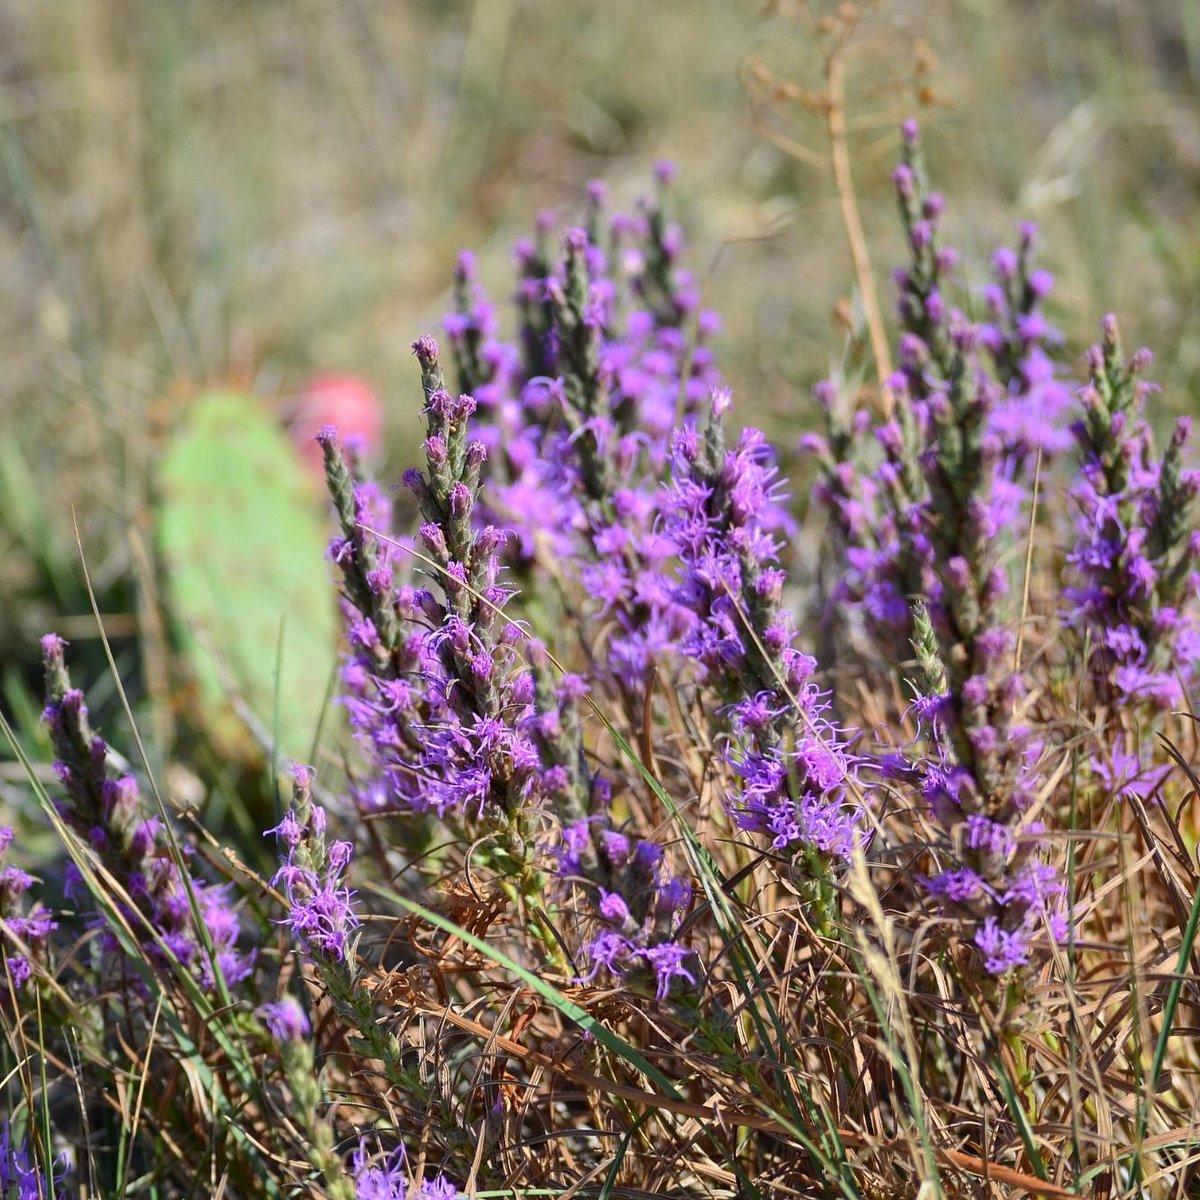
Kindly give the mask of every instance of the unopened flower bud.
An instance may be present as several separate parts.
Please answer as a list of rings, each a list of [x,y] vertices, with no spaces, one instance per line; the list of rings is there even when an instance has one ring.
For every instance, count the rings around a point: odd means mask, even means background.
[[[449,496],[449,507],[452,514],[460,518],[464,517],[471,511],[473,499],[470,489],[462,483],[455,483],[451,489]],[[424,534],[424,526],[421,530]]]
[[[420,535],[427,548],[436,556],[442,557],[448,552],[444,534],[440,526],[433,522],[424,522],[419,528]]]
[[[1015,277],[1018,267],[1018,259],[1014,251],[1004,246],[994,254],[992,261],[993,272],[1002,280],[1009,281]]]

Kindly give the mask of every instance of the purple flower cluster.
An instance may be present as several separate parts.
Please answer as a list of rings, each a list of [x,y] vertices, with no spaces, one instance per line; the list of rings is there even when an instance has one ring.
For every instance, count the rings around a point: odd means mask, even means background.
[[[716,328],[712,316],[700,313],[694,283],[676,264],[681,239],[659,202],[635,218],[617,218],[603,234],[600,191],[593,188],[589,227],[566,234],[562,264],[550,264],[547,221],[540,222],[538,241],[519,247],[519,347],[497,341],[495,315],[479,287],[470,256],[460,258],[455,281],[457,310],[446,323],[460,383],[473,394],[454,398],[446,391],[432,338],[416,342],[426,399],[425,470],[404,477],[421,508],[420,553],[429,563],[430,587],[399,588],[367,558],[356,483],[340,465],[335,441],[326,433],[327,473],[344,526],[332,553],[343,569],[351,656],[345,671],[352,723],[381,777],[373,792],[389,807],[428,812],[475,830],[480,820],[541,846],[543,818],[572,832],[609,827],[608,786],[585,765],[579,710],[589,684],[573,674],[554,682],[544,650],[505,615],[512,592],[500,583],[501,553],[524,573],[542,549],[583,583],[608,631],[600,676],[631,702],[695,618],[674,596],[672,543],[658,532],[659,482],[678,405],[691,406],[713,383],[711,355],[702,340]],[[594,974],[602,966],[624,976],[649,967],[662,989],[675,977],[695,977],[686,952],[669,937],[688,889],[662,872],[663,849],[646,842],[637,862],[654,857],[653,875],[675,907],[628,894],[629,915],[618,920],[616,866],[597,853],[558,868],[588,892],[599,932],[583,950]],[[486,498],[479,495],[485,463],[489,482]],[[376,636],[385,623],[394,631],[389,641]]]
[[[603,185],[590,185],[587,227],[570,229],[563,238],[565,257],[559,262],[549,249],[555,219],[547,213],[538,218],[536,239],[518,243],[515,253],[519,276],[516,298],[520,327],[516,345],[499,340],[494,309],[476,282],[472,257],[464,254],[456,273],[456,309],[444,322],[458,370],[461,389],[473,395],[495,424],[510,430],[531,425],[535,434],[547,434],[559,413],[545,401],[567,402],[587,413],[589,439],[596,444],[632,432],[662,465],[666,439],[680,408],[701,402],[715,382],[712,351],[706,343],[720,325],[715,314],[700,307],[699,291],[691,274],[678,263],[684,246],[681,230],[667,215],[671,168],[662,163],[658,172],[658,195],[633,214],[606,215]],[[575,455],[558,455],[553,461],[561,463]]]
[[[941,200],[924,186],[917,129],[910,123],[904,129],[905,159],[894,176],[911,252],[911,268],[899,273],[902,378],[895,380],[898,418],[876,431],[884,452],[884,492],[901,548],[902,568],[882,567],[905,580],[905,597],[924,596],[928,605],[911,629],[926,684],[919,708],[930,743],[915,763],[921,789],[945,836],[938,856],[943,866],[926,880],[930,892],[967,923],[989,971],[998,974],[1029,961],[1029,939],[1045,927],[1055,940],[1064,936],[1063,885],[1044,860],[1043,826],[1029,818],[1043,746],[1022,714],[1028,688],[1014,667],[1016,638],[1003,611],[1012,584],[997,552],[1005,540],[1016,541],[1031,472],[1042,458],[1066,448],[1061,418],[1070,394],[1056,377],[1049,353],[1060,339],[1039,312],[1053,279],[1031,267],[1034,229],[1023,226],[1019,253],[1003,248],[993,258],[994,281],[984,291],[989,320],[977,327],[944,301],[944,276],[954,269],[958,255],[937,243]]]
[[[830,590],[830,613],[840,622],[850,625],[860,641],[895,658],[903,657],[910,620],[908,596],[937,593],[941,588],[929,565],[931,550],[921,527],[925,503],[925,487],[914,456],[907,450],[921,430],[913,428],[922,414],[905,405],[873,434],[882,456],[873,469],[861,470],[850,456],[871,429],[871,415],[859,409],[850,422],[842,423],[837,416],[838,390],[831,381],[823,381],[814,390],[814,395],[825,414],[828,436],[811,434],[802,439],[802,447],[816,456],[823,472],[813,491],[813,498],[830,512],[843,547],[843,562]]]
[[[101,736],[91,730],[82,692],[72,687],[64,659],[65,641],[53,634],[42,639],[47,701],[43,714],[57,758],[54,765],[67,797],[58,803],[59,813],[89,847],[133,903],[118,905],[134,935],[140,938],[148,956],[167,969],[175,962],[192,973],[206,990],[217,989],[217,969],[227,986],[236,984],[249,977],[255,957],[238,949],[239,923],[228,886],[213,886],[188,871],[183,851],[173,847],[160,818],[146,813],[133,775],[110,771],[111,751]],[[68,894],[79,895],[82,881],[72,863]],[[114,953],[117,947],[115,935],[106,932],[103,943]]]
[[[45,1200],[53,1194],[61,1196],[67,1170],[65,1158],[56,1161],[52,1180],[31,1158],[28,1141],[24,1139],[20,1144],[14,1143],[9,1123],[6,1119],[0,1125],[0,1200]]]
[[[669,435],[682,413],[692,412],[718,382],[707,341],[717,329],[716,315],[700,309],[695,281],[678,263],[683,237],[664,212],[672,172],[664,163],[658,171],[659,196],[634,216],[618,214],[605,222],[602,187],[592,186],[588,227],[566,232],[562,262],[553,262],[547,245],[551,221],[540,221],[538,240],[518,246],[520,348],[496,340],[494,315],[477,290],[468,262],[458,272],[459,311],[446,320],[458,363],[481,361],[481,370],[465,373],[479,404],[478,431],[490,451],[488,517],[513,531],[517,564],[529,565],[537,555],[580,580],[606,633],[599,653],[604,676],[631,703],[686,630],[691,614],[673,602],[666,563],[672,548],[658,533],[658,483],[667,462]]]
[[[562,880],[589,886],[597,932],[582,948],[590,968],[584,978],[592,981],[601,969],[633,982],[643,975],[651,976],[658,999],[666,999],[676,979],[695,986],[698,982],[699,963],[696,955],[677,939],[679,925],[691,902],[691,884],[666,870],[664,849],[657,843],[616,830],[607,818],[600,816],[565,826],[556,869]]]
[[[476,519],[482,444],[470,437],[468,424],[477,407],[472,397],[451,398],[444,388],[434,342],[426,337],[416,344],[426,395],[426,471],[407,473],[405,482],[418,499],[424,520],[419,530],[432,586],[394,588],[360,522],[346,520],[332,551],[343,572],[350,650],[345,672],[350,716],[358,737],[378,767],[387,806],[415,812],[431,811],[464,831],[490,826],[510,834],[511,854],[528,861],[539,852],[543,817],[568,826],[568,840],[606,820],[609,788],[586,767],[579,708],[589,690],[585,679],[569,673],[555,681],[545,650],[505,616],[511,592],[500,584],[502,533]],[[654,856],[653,875],[676,904],[669,909],[630,893],[625,919],[616,920],[617,865],[595,855],[558,866],[577,883],[590,883],[601,933],[584,949],[594,971],[602,966],[622,975],[640,966],[652,968],[662,990],[674,976],[691,975],[683,948],[668,949],[672,915],[686,903],[686,886],[661,877],[662,848],[644,842],[638,862]],[[324,434],[327,474],[340,511],[357,512],[362,508],[331,434]],[[387,643],[378,634],[385,626],[392,632]]]
[[[845,802],[852,766],[810,679],[813,663],[792,647],[793,633],[780,605],[783,582],[774,535],[786,527],[772,453],[760,434],[748,433],[730,458],[701,479],[693,462],[680,474],[681,446],[698,435],[687,419],[714,390],[717,378],[703,338],[716,329],[715,319],[697,312],[694,284],[675,264],[681,239],[655,204],[638,221],[614,220],[608,248],[600,246],[600,193],[593,191],[589,227],[566,233],[561,267],[552,266],[544,234],[520,250],[521,351],[495,341],[495,318],[479,291],[470,260],[461,260],[455,283],[459,311],[447,322],[460,372],[480,401],[475,421],[490,450],[488,515],[515,527],[525,562],[540,545],[556,551],[555,567],[577,576],[594,608],[596,675],[632,719],[657,668],[690,661],[721,696],[735,730],[728,752],[742,782],[733,808],[742,827],[768,833],[778,846],[806,843],[814,852],[845,856],[854,838],[854,808]],[[599,842],[593,855],[563,859],[620,919],[603,918],[591,960],[613,966],[645,960],[645,951],[670,935],[670,926],[647,933],[638,917],[626,919],[603,876],[611,867]],[[569,820],[567,837],[590,842],[610,830],[607,815],[592,809],[591,821]],[[752,663],[759,685],[742,713],[739,673]],[[737,611],[744,576],[753,632],[744,632]],[[732,601],[713,569],[726,570],[736,590]],[[662,849],[649,844],[643,852],[661,860]],[[659,905],[642,903],[641,912],[653,914]]]
[[[1028,688],[1015,666],[1016,639],[1005,604],[1013,588],[999,551],[1022,535],[1029,483],[1039,462],[1064,449],[1069,436],[1061,420],[1070,392],[1056,376],[1051,354],[1060,339],[1039,311],[1053,279],[1032,267],[1033,228],[1022,227],[1019,251],[1001,249],[992,260],[993,282],[983,290],[987,319],[976,325],[948,299],[958,253],[940,243],[941,197],[927,189],[915,123],[903,128],[904,159],[893,175],[911,260],[895,277],[899,289],[900,369],[888,383],[893,412],[874,426],[875,464],[860,471],[851,456],[872,422],[860,413],[849,424],[836,418],[837,389],[826,383],[816,393],[828,416],[829,437],[806,440],[825,468],[817,494],[831,511],[844,544],[848,570],[834,588],[834,603],[852,614],[863,656],[903,661],[913,644],[925,678],[916,707],[925,741],[912,752],[911,772],[944,835],[927,888],[949,909],[966,920],[991,972],[1001,973],[1028,960],[1030,937],[1043,926],[1062,936],[1062,885],[1045,864],[1041,825],[1027,816],[1033,806],[1043,747],[1025,715]]]
[[[562,447],[566,481],[581,498],[585,532],[577,551],[580,581],[597,606],[592,616],[607,628],[598,667],[629,707],[636,705],[656,666],[668,661],[694,620],[690,611],[676,600],[670,578],[671,540],[663,536],[661,479],[669,457],[669,436],[681,413],[692,412],[717,382],[704,346],[696,345],[688,362],[689,343],[678,323],[695,305],[689,278],[671,285],[667,271],[657,273],[659,303],[631,316],[620,333],[608,307],[617,290],[601,273],[603,262],[579,230],[566,238],[565,284],[554,312],[563,345],[572,348],[563,382],[569,443]],[[699,337],[715,328],[715,323],[702,314],[697,326]],[[588,313],[600,315],[589,324]]]
[[[731,402],[727,392],[717,392],[703,428],[691,421],[672,437],[672,477],[663,502],[664,527],[679,557],[676,597],[696,618],[679,651],[699,665],[702,681],[720,701],[729,739],[727,758],[740,780],[738,793],[726,799],[732,816],[741,828],[768,836],[776,849],[819,854],[833,860],[848,858],[856,841],[859,816],[855,763],[842,732],[828,719],[821,695],[812,678],[816,660],[798,650],[790,617],[781,604],[786,572],[780,567],[775,515],[782,487],[770,448],[760,431],[746,428],[733,448],[725,447],[722,419]]]
[[[408,1177],[405,1167],[406,1156],[402,1147],[380,1160],[372,1159],[363,1140],[355,1152],[352,1165],[356,1200],[459,1200],[461,1193],[443,1174],[416,1184]]]
[[[916,611],[914,643],[927,688],[914,705],[928,743],[910,771],[944,836],[933,851],[937,868],[920,881],[950,917],[962,923],[981,955],[988,973],[1001,975],[1030,963],[1034,940],[1044,934],[1057,943],[1067,937],[1066,888],[1056,870],[1046,862],[1045,824],[1032,815],[1036,805],[1036,781],[1044,744],[1013,717],[1022,685],[1005,667],[1012,652],[1011,634],[992,633],[983,639],[983,651],[1009,681],[1008,692],[985,678],[971,677],[957,695],[949,690],[932,626],[923,606]]]
[[[1018,477],[1038,450],[1045,456],[1062,454],[1072,446],[1066,418],[1072,403],[1071,387],[1059,377],[1052,353],[1062,344],[1062,337],[1046,320],[1040,307],[1053,288],[1053,276],[1046,270],[1033,268],[1033,253],[1037,238],[1036,226],[1028,222],[1021,224],[1018,251],[1002,247],[992,258],[993,281],[982,291],[988,318],[980,327],[980,343],[990,356],[995,377],[1002,390],[990,414],[990,431],[1002,441],[1009,477]]]
[[[14,836],[12,828],[0,827],[0,953],[8,978],[14,988],[21,988],[32,978],[33,970],[29,957],[41,958],[45,951],[50,934],[57,926],[50,913],[38,903],[26,910],[23,898],[33,885],[34,878],[18,867],[3,860]],[[0,984],[0,994],[8,990]]]
[[[902,128],[903,159],[892,175],[910,251],[909,264],[893,273],[899,293],[898,311],[903,332],[900,346],[901,368],[912,396],[921,400],[952,387],[964,366],[964,349],[986,350],[990,365],[971,363],[972,387],[988,386],[987,432],[1000,440],[1003,453],[1021,461],[1039,450],[1052,454],[1069,448],[1064,419],[1070,403],[1070,391],[1056,376],[1052,353],[1062,338],[1044,318],[1040,307],[1054,285],[1052,275],[1031,265],[1037,229],[1029,223],[1021,225],[1019,251],[1001,247],[992,258],[992,281],[982,290],[987,319],[974,327],[950,299],[951,282],[960,262],[958,251],[941,243],[940,225],[945,206],[942,196],[927,186],[917,123],[909,120]]]
[[[614,686],[633,711],[658,666],[669,664],[695,623],[693,611],[679,601],[673,583],[675,544],[662,528],[662,492],[645,487],[621,486],[611,496],[611,517],[598,515],[591,521],[589,553],[579,569],[580,581],[593,603],[592,619],[607,632],[600,648],[600,668],[606,682]]]
[[[1069,625],[1092,634],[1090,667],[1112,697],[1119,702],[1141,702],[1160,709],[1182,708],[1195,682],[1200,655],[1200,615],[1196,603],[1200,538],[1190,522],[1192,502],[1200,488],[1200,472],[1182,466],[1191,420],[1179,417],[1165,452],[1157,457],[1143,407],[1152,389],[1142,377],[1151,357],[1141,350],[1127,363],[1122,356],[1115,317],[1105,318],[1103,342],[1089,351],[1089,384],[1081,391],[1082,415],[1073,428],[1081,450],[1081,468],[1070,495],[1078,510],[1076,540],[1069,559],[1082,582],[1067,592]]]
[[[909,600],[923,596],[938,627],[958,642],[968,641],[994,623],[994,611],[1008,593],[1008,575],[997,567],[996,543],[1019,532],[1021,511],[1036,461],[1067,449],[1071,439],[1064,420],[1071,391],[1056,375],[1052,353],[1062,339],[1041,314],[1041,305],[1054,284],[1051,275],[1032,266],[1035,228],[1022,225],[1019,250],[999,249],[992,262],[993,281],[983,289],[986,320],[976,323],[951,302],[952,280],[960,262],[957,251],[941,243],[942,196],[927,187],[917,125],[908,121],[903,128],[904,157],[893,176],[910,253],[909,264],[895,272],[901,330],[898,372],[887,382],[894,409],[873,431],[878,450],[875,466],[860,469],[851,456],[872,424],[865,412],[846,422],[837,416],[837,388],[827,381],[815,391],[829,424],[829,436],[804,439],[824,468],[817,495],[832,512],[846,547],[848,572],[834,587],[833,602],[852,613],[869,643],[902,660],[910,631]]]
[[[346,840],[326,845],[326,811],[311,800],[312,769],[294,763],[292,804],[280,823],[266,833],[275,835],[283,862],[271,883],[282,887],[288,903],[286,922],[301,951],[311,957],[339,964],[353,964],[356,931],[360,923],[354,909],[354,893],[344,884],[343,875],[354,849]],[[269,1006],[265,1015],[272,1031],[296,1028],[298,1008],[289,1008],[286,1000],[279,1005]]]
[[[537,678],[522,655],[537,654],[530,640],[504,613],[512,592],[500,582],[500,553],[507,535],[490,524],[478,526],[474,518],[486,449],[467,429],[477,404],[470,396],[453,397],[445,390],[434,339],[422,338],[414,346],[422,371],[426,400],[425,471],[407,471],[404,481],[421,506],[420,555],[428,565],[429,587],[395,586],[389,546],[361,527],[364,485],[352,480],[331,430],[322,433],[329,484],[341,516],[342,536],[334,541],[331,554],[342,570],[350,655],[343,672],[352,726],[378,776],[366,794],[377,807],[435,814],[455,822],[516,821],[537,807],[543,794],[586,787],[571,762],[544,765],[538,744],[566,722],[579,695],[568,685],[548,710],[537,711]]]

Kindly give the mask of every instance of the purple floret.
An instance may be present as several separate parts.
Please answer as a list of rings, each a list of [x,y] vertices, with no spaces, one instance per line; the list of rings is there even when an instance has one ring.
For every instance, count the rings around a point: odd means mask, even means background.
[[[415,1184],[407,1174],[406,1156],[402,1146],[390,1155],[372,1159],[367,1150],[365,1141],[360,1141],[352,1162],[356,1200],[457,1200],[462,1193],[442,1174]]]
[[[264,1004],[257,1012],[262,1017],[271,1035],[279,1042],[298,1041],[308,1037],[311,1031],[311,1026],[307,1016],[297,1000],[290,996],[286,996],[279,1001]]]

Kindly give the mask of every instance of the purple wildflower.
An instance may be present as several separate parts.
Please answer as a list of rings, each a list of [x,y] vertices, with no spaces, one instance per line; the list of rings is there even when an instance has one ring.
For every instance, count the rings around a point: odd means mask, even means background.
[[[691,886],[686,880],[669,874],[662,846],[614,829],[604,815],[565,826],[559,851],[557,872],[566,884],[588,889],[593,895],[592,915],[597,928],[582,950],[588,965],[584,978],[592,981],[601,971],[636,983],[643,976],[652,982],[657,999],[666,999],[676,978],[697,983],[700,966],[696,954],[678,940],[679,926],[691,902]]]
[[[1155,764],[1146,762],[1141,752],[1128,750],[1123,738],[1110,748],[1104,757],[1093,761],[1091,768],[1093,775],[1112,795],[1124,799],[1133,798],[1144,802],[1154,796],[1173,768],[1168,764]]]
[[[266,1003],[258,1009],[258,1015],[262,1017],[272,1037],[279,1042],[284,1042],[304,1039],[311,1033],[311,1026],[307,1016],[297,1000],[290,996],[284,996],[280,1001]]]
[[[995,621],[997,608],[1009,591],[1007,574],[996,565],[995,545],[1018,530],[1028,482],[1037,459],[1066,450],[1070,438],[1063,419],[1071,394],[1056,374],[1052,356],[1061,339],[1040,317],[1039,308],[1051,285],[1049,276],[1032,268],[1034,228],[1023,226],[1019,252],[1003,250],[992,261],[996,281],[985,292],[988,321],[977,325],[950,302],[958,254],[939,244],[942,199],[927,189],[917,126],[912,123],[896,178],[899,207],[909,241],[910,263],[896,274],[902,330],[899,372],[888,382],[895,410],[873,429],[880,454],[874,466],[858,467],[851,456],[870,419],[860,413],[851,429],[836,413],[837,389],[827,382],[816,392],[829,424],[828,436],[808,441],[824,472],[817,494],[830,510],[846,549],[846,572],[834,585],[831,602],[850,615],[868,655],[882,648],[891,660],[904,659],[911,630],[908,598],[923,596],[936,627],[958,643],[968,644]]]
[[[888,382],[895,409],[875,430],[879,456],[874,467],[862,471],[851,462],[855,434],[835,417],[836,389],[826,384],[817,394],[828,415],[829,436],[812,443],[825,471],[818,495],[831,510],[846,549],[847,570],[832,591],[837,608],[851,613],[864,657],[904,660],[911,640],[924,676],[915,708],[925,739],[911,756],[924,798],[942,828],[945,868],[926,884],[940,902],[976,923],[995,919],[996,937],[1045,925],[1057,930],[1061,884],[1026,904],[1010,884],[1045,851],[1024,816],[1033,801],[1043,745],[1021,716],[1027,687],[1013,669],[1015,641],[1005,604],[1014,589],[998,550],[1022,528],[1028,481],[1036,462],[1065,445],[1059,416],[1067,398],[1048,355],[1059,339],[1038,313],[1052,281],[1031,267],[1033,229],[1023,228],[1019,251],[1001,250],[992,262],[995,280],[985,295],[990,323],[975,326],[949,299],[957,255],[938,243],[943,203],[925,185],[918,130],[912,125],[904,137],[904,161],[894,177],[911,260],[896,276],[901,324],[900,371]],[[982,837],[983,821],[996,834],[964,845],[963,828]],[[1025,959],[988,949],[988,964]]]
[[[6,1120],[0,1124],[0,1196],[5,1200],[44,1200],[52,1194],[62,1194],[61,1190],[65,1180],[68,1165],[64,1157],[55,1161],[52,1178],[31,1159],[29,1144],[27,1139],[18,1144],[13,1140],[10,1123]]]
[[[458,1200],[461,1192],[442,1174],[414,1185],[406,1173],[404,1148],[400,1147],[389,1156],[373,1160],[368,1153],[365,1141],[361,1141],[355,1152],[352,1165],[356,1200]]]
[[[354,894],[341,879],[352,853],[348,842],[325,843],[325,812],[311,800],[312,770],[298,764],[293,766],[293,805],[280,824],[266,833],[275,835],[284,859],[272,882],[283,889],[290,908],[285,922],[305,955],[350,967],[354,963],[355,933],[360,923],[354,909]],[[283,1020],[276,1010],[267,1019]]]
[[[664,530],[675,544],[680,566],[674,595],[696,618],[679,651],[697,664],[703,684],[719,698],[728,732],[726,758],[738,780],[738,790],[726,799],[731,815],[742,829],[767,836],[775,848],[793,853],[816,852],[827,864],[814,868],[819,891],[830,863],[848,858],[857,838],[856,766],[843,734],[826,716],[827,707],[812,679],[816,662],[794,646],[795,632],[781,604],[783,572],[778,565],[778,504],[783,489],[770,447],[759,430],[745,429],[732,449],[725,446],[722,419],[729,406],[728,393],[716,393],[703,429],[689,423],[672,436],[673,472],[663,500]]]
[[[475,520],[485,447],[468,433],[477,405],[470,396],[451,397],[445,390],[435,342],[427,337],[416,344],[426,399],[426,471],[409,473],[405,480],[421,505],[423,554],[431,563],[429,587],[388,586],[370,594],[358,583],[379,553],[372,536],[353,537],[349,521],[355,488],[334,441],[326,441],[327,476],[343,526],[345,596],[351,650],[343,673],[351,722],[381,785],[360,790],[359,801],[461,822],[526,821],[547,792],[574,792],[577,805],[585,803],[590,781],[579,772],[579,755],[543,752],[574,719],[567,714],[576,698],[538,698],[538,685],[526,662],[537,650],[504,612],[512,593],[501,581],[504,532]]]
[[[616,216],[604,230],[600,190],[594,189],[587,228],[566,232],[561,263],[554,263],[544,238],[518,255],[526,276],[518,293],[524,354],[493,340],[480,353],[496,366],[482,389],[479,434],[488,447],[490,484],[484,516],[513,530],[515,561],[523,569],[540,556],[580,578],[607,635],[601,651],[604,680],[632,708],[657,664],[666,660],[691,623],[691,614],[673,600],[667,563],[673,548],[658,532],[658,479],[668,462],[668,439],[681,407],[692,412],[718,382],[707,340],[718,328],[715,314],[698,311],[694,280],[678,263],[682,239],[665,212],[666,191],[634,217]]]
[[[38,958],[44,957],[51,931],[58,927],[50,913],[38,903],[26,909],[24,898],[35,882],[32,876],[15,866],[3,864],[6,854],[13,839],[13,830],[7,827],[0,827],[0,957],[5,963],[14,988],[22,988],[33,976],[33,968],[27,956],[31,954]]]
[[[1190,512],[1200,485],[1200,472],[1182,466],[1191,423],[1181,417],[1163,455],[1156,456],[1143,408],[1153,388],[1141,378],[1149,356],[1143,353],[1126,362],[1122,356],[1115,317],[1104,321],[1104,341],[1089,352],[1090,381],[1081,394],[1083,415],[1073,428],[1082,453],[1081,471],[1070,493],[1078,509],[1077,537],[1070,559],[1081,582],[1066,593],[1070,605],[1066,621],[1079,631],[1091,631],[1091,671],[1115,700],[1161,709],[1181,707],[1200,665],[1200,615],[1195,600],[1199,577],[1196,558],[1200,546],[1191,531]]]
[[[192,973],[206,990],[216,990],[218,969],[226,985],[237,985],[250,975],[255,957],[238,949],[240,929],[229,886],[214,886],[187,871],[187,859],[179,857],[158,817],[146,816],[134,778],[110,771],[110,751],[102,737],[91,729],[82,692],[72,687],[64,659],[65,641],[51,633],[42,640],[47,698],[44,716],[58,760],[54,766],[67,796],[59,811],[125,889],[133,907],[120,903],[130,927],[142,941],[149,958],[169,968],[173,960]],[[103,944],[115,952],[116,940],[109,935]]]
[[[1066,886],[1048,864],[1043,825],[1027,816],[1034,803],[1042,742],[1012,719],[1012,706],[1020,695],[1016,681],[1002,672],[998,659],[1007,657],[1010,643],[995,630],[979,639],[985,658],[980,660],[998,679],[974,676],[954,691],[949,683],[935,632],[924,606],[916,606],[914,647],[924,678],[925,694],[950,700],[920,709],[927,747],[913,762],[922,795],[944,835],[939,850],[946,864],[937,874],[922,878],[923,887],[949,912],[962,920],[991,974],[1002,974],[1029,962],[1033,940],[1045,932],[1053,942],[1065,939],[1067,931]]]

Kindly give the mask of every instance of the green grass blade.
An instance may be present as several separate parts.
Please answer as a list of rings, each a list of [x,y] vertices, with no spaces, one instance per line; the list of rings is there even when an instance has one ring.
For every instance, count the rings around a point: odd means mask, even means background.
[[[1031,1125],[1014,1085],[1000,1056],[993,1058],[993,1072],[1003,1092],[1007,1106],[1016,1125],[1028,1158],[1037,1178],[1049,1182],[1049,1176],[1036,1142]]]
[[[611,1195],[620,1169],[633,1138],[639,1131],[652,1114],[648,1111],[639,1116],[625,1133],[610,1165],[604,1182],[598,1195],[598,1200],[610,1200]]]

